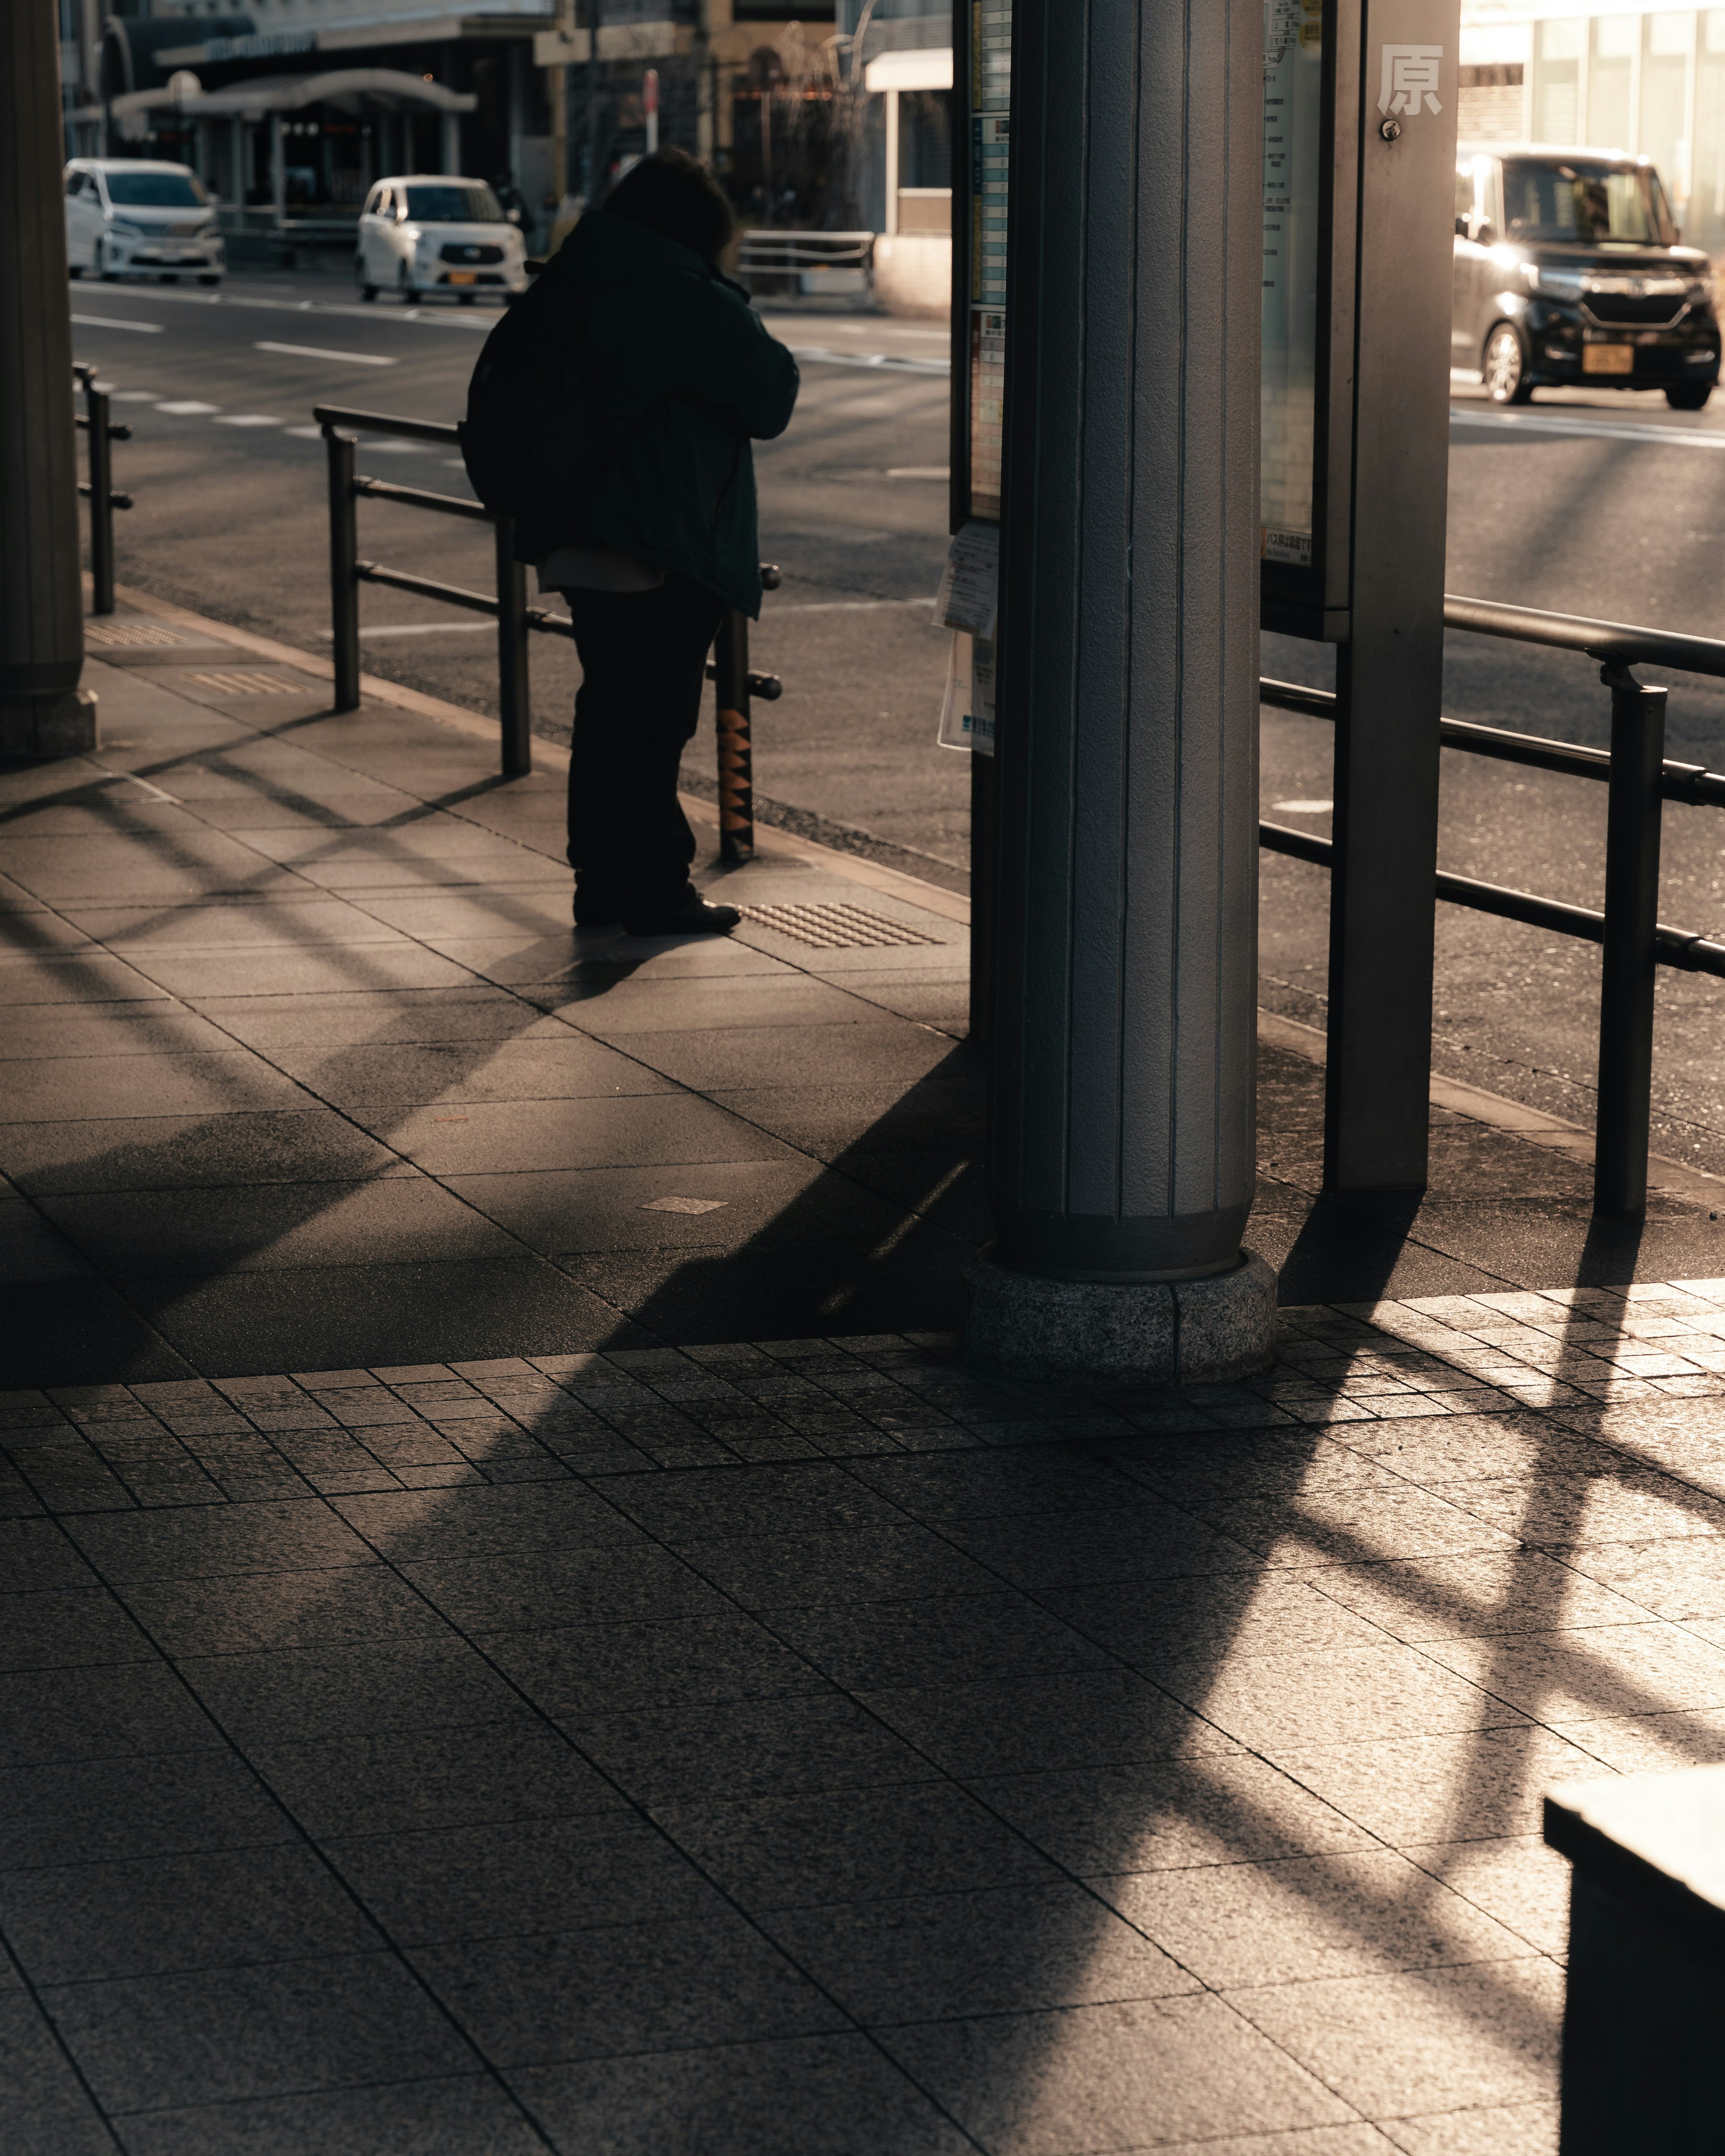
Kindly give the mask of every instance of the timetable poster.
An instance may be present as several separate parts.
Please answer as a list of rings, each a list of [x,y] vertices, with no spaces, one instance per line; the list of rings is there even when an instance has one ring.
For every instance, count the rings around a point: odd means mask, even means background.
[[[1011,44],[1011,0],[971,0],[970,69],[968,91],[970,157],[970,278],[968,361],[969,370],[969,516],[984,520],[999,518],[1004,403]]]
[[[1319,196],[1322,73],[1322,0],[1264,0],[1264,151],[1260,526],[1262,558],[1305,568],[1314,562],[1314,535]]]

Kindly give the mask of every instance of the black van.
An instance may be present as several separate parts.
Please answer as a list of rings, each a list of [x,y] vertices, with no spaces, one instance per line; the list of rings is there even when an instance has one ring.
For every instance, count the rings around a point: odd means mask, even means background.
[[[1458,150],[1455,186],[1451,369],[1481,378],[1494,402],[1523,404],[1538,386],[1662,390],[1672,408],[1690,412],[1704,407],[1719,376],[1721,345],[1710,260],[1702,250],[1684,247],[1651,162],[1611,152],[1498,145],[1462,145]]]

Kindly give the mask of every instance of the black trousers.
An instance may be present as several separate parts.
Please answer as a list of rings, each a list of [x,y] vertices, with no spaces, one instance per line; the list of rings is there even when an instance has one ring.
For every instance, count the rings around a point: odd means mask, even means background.
[[[723,602],[702,587],[673,572],[655,591],[630,593],[566,591],[583,676],[575,702],[568,800],[568,857],[577,874],[576,919],[598,922],[674,906],[687,893],[696,841],[676,798],[680,755],[698,725],[706,661],[723,616]]]

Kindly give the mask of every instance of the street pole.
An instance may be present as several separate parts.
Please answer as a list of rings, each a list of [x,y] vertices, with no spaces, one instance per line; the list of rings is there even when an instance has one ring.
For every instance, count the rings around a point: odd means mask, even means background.
[[[1268,1360],[1275,1276],[1240,1244],[1255,1183],[1258,413],[1261,223],[1262,0],[1025,0],[1015,14],[999,670],[997,1008],[990,1057],[989,1189],[999,1240],[972,1278],[966,1338],[980,1360],[1025,1376],[1153,1383],[1237,1378]]]
[[[599,199],[598,166],[600,125],[599,53],[601,32],[602,0],[588,0],[589,49],[587,74],[587,168],[583,193],[585,208],[597,208]]]
[[[642,100],[645,126],[645,151],[649,157],[655,155],[659,148],[660,108],[660,77],[657,69],[649,69],[644,72]]]
[[[97,744],[95,698],[79,686],[84,656],[76,446],[64,203],[64,167],[56,14],[44,5],[18,5],[0,10],[0,199],[7,207],[0,224],[0,757],[49,757],[80,754]]]

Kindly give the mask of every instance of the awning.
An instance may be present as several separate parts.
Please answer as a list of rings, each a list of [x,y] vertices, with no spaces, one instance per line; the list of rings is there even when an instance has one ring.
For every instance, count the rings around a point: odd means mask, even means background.
[[[230,85],[216,90],[179,95],[171,87],[136,92],[114,99],[111,108],[116,118],[171,109],[193,118],[251,117],[297,111],[313,105],[365,102],[388,109],[418,109],[464,114],[476,110],[478,97],[400,70],[382,68],[332,69],[305,76],[270,75]]]

